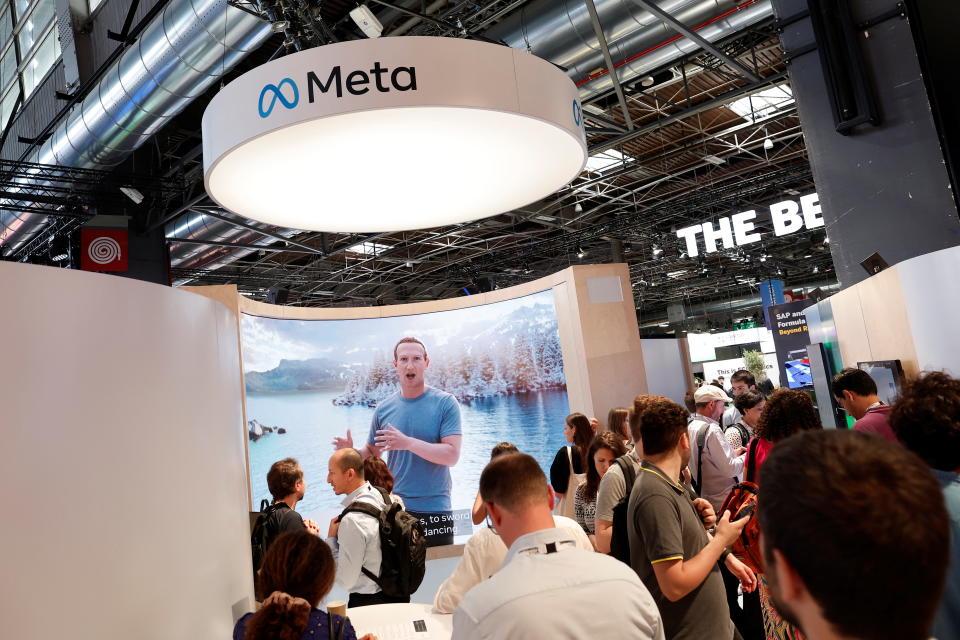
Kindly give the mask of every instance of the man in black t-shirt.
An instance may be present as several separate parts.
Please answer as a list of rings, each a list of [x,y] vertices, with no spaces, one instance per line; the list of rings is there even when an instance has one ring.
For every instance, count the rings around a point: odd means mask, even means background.
[[[274,463],[267,474],[267,484],[273,498],[273,505],[278,507],[270,517],[268,524],[268,546],[273,539],[285,532],[306,530],[316,535],[320,533],[317,523],[312,520],[304,520],[295,510],[296,503],[304,498],[306,487],[303,470],[295,458],[287,458]]]

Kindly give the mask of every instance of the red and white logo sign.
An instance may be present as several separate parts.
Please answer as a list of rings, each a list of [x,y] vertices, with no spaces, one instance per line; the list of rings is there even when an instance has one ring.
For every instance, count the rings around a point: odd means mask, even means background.
[[[128,231],[121,229],[81,229],[81,269],[91,271],[126,271],[128,267]]]

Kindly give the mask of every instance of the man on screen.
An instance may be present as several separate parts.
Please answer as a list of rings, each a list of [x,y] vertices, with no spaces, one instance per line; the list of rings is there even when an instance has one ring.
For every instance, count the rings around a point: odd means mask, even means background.
[[[388,466],[395,479],[394,492],[402,498],[408,511],[422,520],[430,545],[453,544],[450,495],[452,482],[449,468],[458,462],[462,441],[459,403],[453,395],[425,385],[424,375],[429,363],[426,347],[417,338],[405,337],[394,346],[394,364],[399,380],[400,390],[379,403],[374,413],[366,446],[358,450],[364,458],[389,451]],[[345,438],[335,438],[333,445],[338,449],[353,446],[352,433],[348,430]]]

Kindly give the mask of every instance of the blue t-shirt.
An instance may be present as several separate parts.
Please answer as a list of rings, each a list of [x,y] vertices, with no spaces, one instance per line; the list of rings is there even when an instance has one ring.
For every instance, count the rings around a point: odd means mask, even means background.
[[[406,399],[397,392],[379,403],[374,413],[367,443],[375,446],[376,431],[385,428],[388,423],[406,435],[430,443],[439,443],[444,437],[462,434],[459,403],[453,395],[428,386],[424,393],[416,398]],[[452,485],[449,467],[430,462],[408,451],[389,450],[387,464],[395,480],[394,493],[403,498],[406,508],[411,511],[432,513],[451,510],[450,494]]]
[[[939,640],[945,640],[949,638],[960,638],[960,476],[956,473],[932,469],[943,488],[946,506],[951,522],[951,545],[950,562],[943,599],[936,615],[932,635]]]

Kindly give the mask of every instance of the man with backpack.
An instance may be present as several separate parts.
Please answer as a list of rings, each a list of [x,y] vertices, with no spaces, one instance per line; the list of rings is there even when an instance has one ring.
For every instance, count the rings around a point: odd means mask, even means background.
[[[342,502],[345,508],[341,515],[331,521],[327,538],[337,563],[336,583],[349,592],[348,608],[390,603],[408,603],[412,592],[420,585],[425,569],[425,541],[419,521],[396,503],[392,503],[385,491],[375,488],[365,480],[362,455],[356,450],[349,447],[335,451],[328,464],[328,481],[336,494],[346,496]],[[387,545],[383,544],[384,524],[395,534]],[[384,546],[398,553],[384,557]]]
[[[295,458],[286,458],[273,464],[267,474],[268,488],[273,498],[272,504],[266,506],[266,499],[261,506],[261,512],[254,526],[251,538],[253,550],[254,571],[258,570],[263,557],[271,544],[279,535],[286,532],[306,530],[316,535],[320,534],[318,524],[312,520],[304,520],[295,510],[296,504],[305,497],[306,485],[303,470]]]

